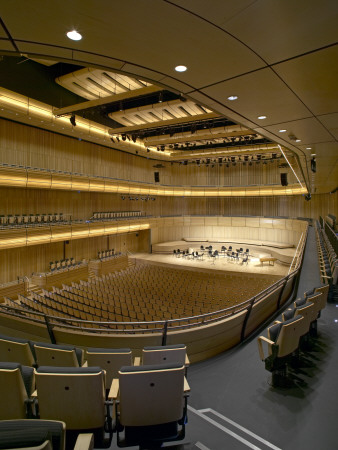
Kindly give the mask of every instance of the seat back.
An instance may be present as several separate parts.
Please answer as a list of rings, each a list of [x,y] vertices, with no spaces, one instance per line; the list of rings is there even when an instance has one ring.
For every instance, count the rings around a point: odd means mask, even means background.
[[[271,340],[274,341],[275,345],[278,345],[278,351],[277,356],[280,357],[286,356],[292,353],[297,349],[299,345],[299,341],[301,334],[303,330],[302,325],[302,321],[305,319],[301,316],[297,316],[296,318],[293,318],[284,322],[277,324],[278,331],[276,336],[273,336],[275,329],[276,325],[274,325],[268,329],[268,335]],[[272,353],[270,347],[269,349],[270,354]]]
[[[39,366],[49,366],[72,367],[78,367],[82,365],[82,359],[83,351],[69,346],[65,346],[49,344],[39,343],[35,343],[34,347],[36,354],[37,362]]]
[[[103,427],[105,420],[105,373],[100,367],[82,368],[58,367],[40,367],[35,372],[40,418],[45,419],[60,420],[65,422],[67,429],[86,429],[99,428]]]
[[[65,423],[57,421],[49,421],[37,419],[23,420],[2,420],[0,423],[0,448],[16,448],[40,450],[65,450]]]
[[[22,339],[17,340],[9,338],[0,338],[0,361],[5,362],[16,362],[26,366],[32,366],[35,362],[35,361],[29,341],[21,340]]]
[[[128,348],[115,349],[93,348],[88,348],[85,352],[85,358],[87,361],[89,367],[94,366],[100,367],[106,371],[106,386],[109,388],[113,379],[118,377],[118,372],[122,366],[132,366],[132,351]]]
[[[304,319],[301,324],[300,323],[299,330],[300,336],[302,336],[308,333],[309,332],[311,323],[317,318],[317,312],[315,306],[315,304],[311,302],[307,302],[306,304],[295,309],[295,312],[294,317],[302,316]]]
[[[150,365],[169,364],[173,363],[180,364],[185,364],[186,354],[186,346],[183,344],[179,344],[175,345],[159,346],[148,347],[144,347],[142,353],[142,365]]]
[[[32,379],[30,380],[26,379],[27,389],[25,385],[21,365],[16,363],[0,363],[0,394],[1,398],[0,407],[0,420],[9,419],[22,419],[26,418],[26,402],[31,392],[32,388],[31,384],[33,384],[33,369],[31,369],[32,373]]]
[[[169,364],[168,365],[140,366],[123,367],[119,372],[120,402],[120,423],[125,426],[146,426],[163,424],[180,420],[183,414],[184,400],[184,375],[185,369],[183,365]]]

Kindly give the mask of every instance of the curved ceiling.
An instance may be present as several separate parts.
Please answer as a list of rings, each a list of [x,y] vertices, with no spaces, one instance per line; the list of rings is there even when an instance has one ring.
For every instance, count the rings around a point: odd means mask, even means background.
[[[313,192],[329,192],[336,187],[338,176],[337,156],[338,152],[338,89],[337,2],[333,0],[273,0],[214,0],[210,3],[203,0],[146,0],[112,1],[102,0],[94,8],[91,0],[56,1],[46,7],[42,0],[12,0],[2,4],[0,28],[0,53],[49,59],[121,72],[172,90],[190,100],[228,118],[248,129],[297,153],[309,186],[314,181]],[[70,41],[65,33],[75,28],[84,36],[81,41]],[[313,152],[317,160],[317,172],[313,181],[309,165]],[[181,63],[188,67],[187,72],[179,73],[173,69]],[[230,95],[239,96],[236,101],[227,100]],[[257,118],[262,115],[267,116],[262,121]],[[296,136],[301,142],[295,143]]]

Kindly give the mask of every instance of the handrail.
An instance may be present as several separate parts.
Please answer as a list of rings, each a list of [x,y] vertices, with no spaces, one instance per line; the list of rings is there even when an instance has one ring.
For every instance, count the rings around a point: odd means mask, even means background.
[[[299,255],[297,255],[297,253],[299,246],[302,241],[303,236],[304,232],[302,232],[302,234],[297,245],[297,246],[294,256],[290,265],[290,267],[288,273],[289,274],[291,269],[292,269],[295,258],[297,257],[297,261],[299,257]]]
[[[29,320],[45,325],[52,340],[53,338],[53,328],[58,327],[76,331],[83,330],[87,332],[94,333],[119,334],[123,333],[128,334],[153,333],[162,332],[162,343],[166,342],[168,333],[173,331],[190,329],[202,326],[206,324],[219,322],[227,318],[246,311],[246,315],[244,321],[241,331],[241,342],[245,337],[245,331],[253,306],[262,299],[282,287],[277,306],[278,311],[281,299],[285,288],[290,280],[297,280],[297,276],[301,265],[307,234],[306,230],[305,237],[302,241],[300,252],[294,270],[259,293],[247,300],[239,304],[219,310],[199,315],[158,321],[127,322],[103,321],[85,321],[80,319],[48,315],[32,310],[10,306],[7,304],[0,304],[0,312],[6,314],[24,319],[23,314],[33,315],[41,318],[42,320],[31,318]],[[95,324],[96,328],[88,328],[80,324]],[[147,328],[147,325],[155,326],[155,328]],[[14,303],[11,299],[6,299],[10,303]],[[191,322],[182,325],[180,322]],[[133,329],[125,328],[132,325]]]

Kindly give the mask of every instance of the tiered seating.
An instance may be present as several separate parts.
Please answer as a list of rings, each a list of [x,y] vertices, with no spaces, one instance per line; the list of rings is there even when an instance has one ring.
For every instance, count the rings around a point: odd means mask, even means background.
[[[337,285],[338,273],[338,261],[336,253],[334,249],[326,235],[320,228],[317,222],[316,230],[317,248],[319,259],[320,273],[321,279],[323,283],[328,283],[333,286]]]
[[[90,219],[99,220],[107,220],[125,218],[142,217],[142,212],[140,211],[112,211],[108,212],[94,212],[92,218]]]
[[[185,377],[186,345],[180,345],[154,348],[155,357],[159,356],[161,360],[159,365],[155,365],[153,360],[142,366],[132,366],[132,355],[130,349],[85,349],[85,355],[89,358],[81,367],[73,362],[78,359],[74,355],[83,355],[83,350],[73,347],[33,342],[0,335],[0,340],[19,345],[26,344],[36,352],[33,367],[23,366],[18,362],[1,362],[8,355],[0,352],[0,386],[2,386],[2,401],[0,407],[0,419],[21,419],[30,418],[32,425],[39,421],[44,429],[45,420],[52,421],[58,420],[64,422],[62,429],[94,433],[95,439],[95,447],[110,446],[113,433],[116,429],[118,446],[126,447],[139,444],[143,448],[158,448],[164,441],[183,439],[187,420],[187,399],[190,389]],[[53,366],[42,366],[38,350],[44,348],[48,353],[48,361],[53,361]],[[90,435],[80,437],[82,448],[93,448]],[[24,433],[18,433],[17,437],[30,438],[28,421],[23,423]],[[112,419],[112,398],[115,402],[117,423],[114,430]],[[163,360],[163,355],[170,352],[170,363]],[[54,430],[47,435],[44,440],[54,438]],[[51,450],[49,446],[42,446],[40,450]],[[144,354],[150,354],[152,349],[146,348]],[[8,429],[14,431],[13,427],[8,421]],[[40,434],[34,431],[34,436],[40,438]],[[0,440],[8,436],[1,433]],[[63,449],[60,439],[58,449]],[[10,444],[8,448],[21,447]],[[68,357],[73,352],[73,360]],[[82,364],[82,360],[77,361]]]
[[[47,213],[37,214],[30,214],[0,215],[0,225],[3,226],[21,225],[32,224],[44,224],[61,223],[65,221],[65,218],[62,212],[60,213],[51,213],[45,214]]]
[[[325,307],[327,299],[329,286],[314,288],[313,292],[304,294],[304,298],[300,298],[295,301],[293,307],[286,310],[282,316],[282,321],[276,321],[273,325],[268,328],[268,337],[258,336],[258,344],[260,359],[265,362],[265,368],[272,373],[272,386],[286,386],[290,383],[287,377],[287,370],[293,359],[302,347],[302,343],[309,341],[310,335],[315,336],[317,333],[317,320],[320,315],[320,311]],[[267,356],[264,355],[263,343],[267,344]]]

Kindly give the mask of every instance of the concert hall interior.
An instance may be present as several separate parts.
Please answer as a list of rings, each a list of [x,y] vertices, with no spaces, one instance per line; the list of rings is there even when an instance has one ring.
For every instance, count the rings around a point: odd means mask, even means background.
[[[201,450],[284,449],[335,449],[337,405],[334,399],[338,388],[337,312],[338,154],[338,87],[337,3],[332,0],[219,0],[67,1],[52,2],[13,0],[1,3],[0,28],[0,391],[0,448],[72,449],[119,448]]]

